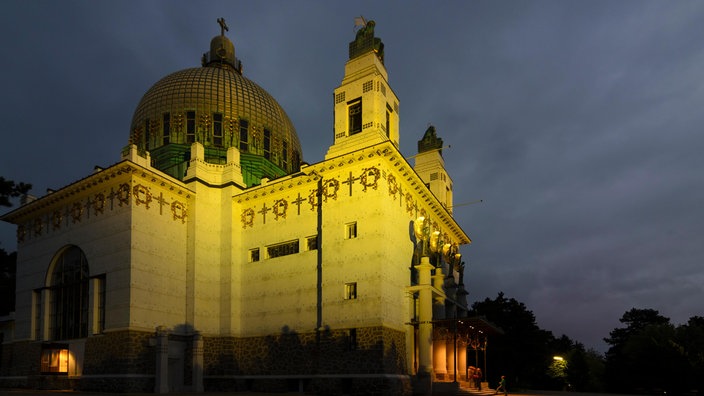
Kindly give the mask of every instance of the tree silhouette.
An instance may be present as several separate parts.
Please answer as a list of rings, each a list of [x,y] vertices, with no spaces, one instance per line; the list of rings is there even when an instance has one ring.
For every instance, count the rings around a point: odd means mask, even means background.
[[[650,309],[639,309],[633,308],[625,313],[620,320],[627,327],[614,329],[605,341],[611,345],[606,355],[606,379],[609,391],[628,393],[660,393],[681,394],[696,388],[702,389],[701,373],[703,367],[701,363],[704,358],[704,320],[698,317],[692,317],[687,325],[676,327],[670,323],[669,318],[660,315],[658,311]]]
[[[0,206],[4,206],[8,207],[12,206],[10,198],[18,197],[28,192],[32,188],[32,184],[26,184],[21,182],[17,183],[11,180],[6,180],[4,177],[0,176]]]
[[[487,349],[487,371],[494,374],[495,378],[487,378],[494,386],[501,374],[506,376],[509,387],[536,388],[548,382],[547,370],[552,358],[547,344],[553,339],[552,333],[539,328],[533,313],[527,309],[525,305],[513,298],[507,299],[503,292],[499,292],[495,300],[487,298],[483,301],[473,303],[472,308],[472,314],[484,317],[491,322],[499,326],[504,332],[504,336],[494,337]]]

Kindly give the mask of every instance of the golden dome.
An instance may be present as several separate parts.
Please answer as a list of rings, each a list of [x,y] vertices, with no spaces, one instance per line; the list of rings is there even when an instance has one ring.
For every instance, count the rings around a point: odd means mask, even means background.
[[[183,178],[192,142],[201,142],[206,148],[206,161],[213,163],[225,163],[227,147],[239,148],[243,173],[247,185],[257,184],[262,177],[273,178],[298,171],[302,156],[300,143],[294,127],[284,110],[271,95],[258,85],[241,74],[241,64],[235,56],[234,45],[222,34],[212,39],[210,51],[203,55],[203,67],[186,69],[171,74],[161,79],[146,92],[135,110],[131,125],[130,142],[138,145],[140,149],[150,152],[155,167],[177,178]]]

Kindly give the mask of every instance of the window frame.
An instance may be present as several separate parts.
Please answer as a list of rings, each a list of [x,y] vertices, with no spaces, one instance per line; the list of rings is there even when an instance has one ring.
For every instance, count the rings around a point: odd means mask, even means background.
[[[348,135],[351,136],[362,132],[362,109],[363,111],[362,102],[362,97],[350,101],[347,103],[348,123]]]
[[[354,222],[350,222],[345,224],[345,239],[356,239],[358,236],[358,230],[357,223],[355,220]]]
[[[357,282],[346,282],[344,285],[344,300],[357,300],[358,298],[358,286]]]

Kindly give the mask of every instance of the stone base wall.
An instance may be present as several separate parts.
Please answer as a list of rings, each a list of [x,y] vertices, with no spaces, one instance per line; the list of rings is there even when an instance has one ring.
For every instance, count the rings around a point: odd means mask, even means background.
[[[86,340],[83,370],[83,375],[120,374],[153,374],[155,370],[155,346],[150,346],[150,339],[154,338],[154,333],[148,332],[126,331],[118,331],[90,337]]]
[[[319,334],[311,333],[300,334],[292,332],[262,337],[242,338],[226,337],[204,337],[204,375],[215,376],[242,375],[271,375],[336,374],[372,373],[381,374],[406,374],[410,371],[406,366],[405,333],[381,327],[356,329],[356,335],[347,330],[330,330]]]
[[[30,376],[34,374],[39,374],[40,368],[41,348],[41,344],[37,342],[27,341],[23,341],[2,345],[2,353],[0,357],[0,388],[26,388],[33,387]]]
[[[30,341],[21,341],[2,345],[2,356],[0,356],[0,377],[25,376],[33,374],[39,374],[40,369],[41,343]]]
[[[290,332],[262,337],[243,338],[227,337],[203,337],[204,386],[207,391],[256,391],[277,392],[300,391],[318,394],[377,395],[411,395],[411,387],[406,364],[405,336],[403,332],[381,327],[372,327],[353,330],[331,330],[319,333],[301,334]],[[151,332],[119,331],[86,338],[82,377],[75,378],[40,375],[41,342],[21,342],[3,345],[1,373],[0,388],[25,387],[44,389],[73,389],[85,391],[128,392],[154,392],[156,361],[155,334]],[[184,372],[179,374],[186,391],[192,384],[192,337],[171,335],[168,340],[182,342],[184,346]]]
[[[120,331],[118,332],[109,332],[101,335],[90,337],[86,340],[83,370],[83,375],[78,385],[78,389],[89,391],[141,392],[150,392],[154,391],[155,353],[155,347],[150,345],[150,341],[154,336],[154,332]]]
[[[410,380],[406,363],[405,333],[382,327],[374,327],[351,330],[329,330],[319,334],[290,332],[262,337],[243,338],[223,337],[204,339],[204,379],[206,391],[259,391],[274,392],[297,391],[313,392],[317,394],[376,394],[393,395],[410,394]]]

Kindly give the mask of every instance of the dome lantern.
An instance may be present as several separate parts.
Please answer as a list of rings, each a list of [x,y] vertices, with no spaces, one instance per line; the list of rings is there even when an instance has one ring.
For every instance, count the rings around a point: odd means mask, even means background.
[[[223,67],[230,67],[241,74],[242,72],[242,63],[236,58],[234,44],[225,36],[224,32],[229,30],[229,29],[225,22],[224,18],[220,18],[216,21],[221,25],[221,34],[212,38],[210,45],[210,51],[204,54],[202,58],[202,66]]]

